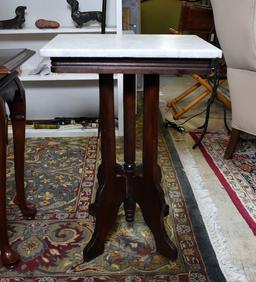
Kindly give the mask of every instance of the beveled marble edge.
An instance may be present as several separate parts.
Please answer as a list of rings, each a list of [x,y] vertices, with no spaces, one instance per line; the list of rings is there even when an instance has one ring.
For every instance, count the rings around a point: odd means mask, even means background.
[[[214,46],[195,35],[138,35],[89,34],[63,34],[58,35],[40,50],[40,55],[46,57],[108,57],[119,58],[123,57],[136,58],[140,57],[141,58],[222,58],[222,51]]]

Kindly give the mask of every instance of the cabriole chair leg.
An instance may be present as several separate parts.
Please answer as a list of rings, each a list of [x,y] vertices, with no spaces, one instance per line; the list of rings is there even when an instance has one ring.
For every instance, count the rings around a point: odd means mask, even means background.
[[[239,142],[240,134],[240,130],[233,128],[232,129],[228,145],[225,152],[224,157],[226,159],[231,159],[238,143]]]
[[[2,262],[7,268],[14,268],[20,260],[19,256],[11,247],[9,243],[8,237],[6,213],[6,150],[8,138],[8,120],[5,108],[5,102],[7,102],[10,110],[10,115],[12,123],[13,131],[14,156],[15,168],[16,194],[14,201],[19,207],[24,217],[30,219],[35,217],[36,210],[33,204],[26,201],[24,187],[24,160],[25,138],[26,109],[25,96],[25,91],[20,81],[16,76],[11,83],[9,88],[5,89],[0,97],[0,247]]]
[[[34,206],[31,202],[26,201],[24,187],[24,160],[25,138],[26,111],[25,93],[24,89],[21,83],[18,78],[15,78],[15,83],[17,87],[13,101],[8,101],[8,105],[10,110],[10,115],[12,123],[13,131],[14,154],[15,164],[15,171],[16,191],[16,195],[14,201],[19,207],[24,217],[28,219],[33,219],[36,214],[36,210]]]

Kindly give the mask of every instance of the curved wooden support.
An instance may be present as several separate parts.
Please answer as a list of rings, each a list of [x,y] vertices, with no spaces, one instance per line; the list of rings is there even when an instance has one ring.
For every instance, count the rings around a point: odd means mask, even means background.
[[[104,252],[104,245],[108,234],[116,220],[119,208],[124,199],[125,181],[124,177],[115,177],[115,179],[107,182],[103,187],[98,199],[98,203],[96,211],[96,223],[93,235],[89,242],[86,246],[83,252],[83,256],[85,261],[89,261],[95,258]]]
[[[100,200],[102,190],[104,186],[105,180],[104,174],[103,164],[100,164],[98,168],[97,176],[98,182],[98,186],[95,199],[93,203],[89,205],[89,214],[93,216],[96,216],[97,207],[99,206],[99,198]],[[118,164],[116,164],[116,167],[115,172],[116,176],[120,176],[124,174],[124,172],[122,166]]]
[[[232,129],[228,145],[224,154],[224,158],[227,159],[231,159],[238,143],[239,142],[240,134],[240,130],[233,128]]]
[[[36,209],[34,205],[30,202],[26,201],[24,186],[24,161],[25,139],[26,110],[25,92],[20,80],[16,77],[14,80],[17,87],[13,101],[7,101],[10,111],[10,115],[12,123],[13,131],[14,154],[15,162],[15,169],[16,191],[16,195],[14,201],[19,207],[24,217],[31,219],[35,218],[36,213]]]
[[[164,198],[161,192],[161,187],[157,184],[153,182],[151,183],[147,182],[147,177],[141,177],[139,176],[135,178],[135,198],[139,205],[141,209],[143,216],[144,220],[149,227],[153,234],[156,244],[156,248],[159,253],[171,260],[175,260],[177,257],[177,248],[169,238],[166,232],[163,219],[166,213],[166,206]]]
[[[12,249],[9,243],[8,236],[7,226],[6,211],[6,155],[7,137],[6,130],[7,132],[8,122],[5,107],[5,103],[1,96],[0,98],[0,137],[1,135],[0,142],[0,244],[1,256],[3,264],[4,265],[9,268],[15,267],[19,263],[20,259],[19,255]]]
[[[164,195],[164,192],[161,186],[158,187],[159,191],[159,194],[162,200],[164,207],[164,217],[168,216],[169,214],[169,205],[166,203]],[[137,185],[136,182],[138,181],[138,177],[141,178],[143,178],[143,166],[142,164],[138,166],[137,166],[135,170],[135,174],[133,179],[134,183],[133,185],[135,186]],[[159,165],[156,165],[156,172],[155,183],[161,183],[162,175],[161,169]],[[135,188],[132,190],[135,191],[133,194],[133,196],[137,203],[137,199],[136,201],[138,195],[137,194],[135,190],[134,190]]]

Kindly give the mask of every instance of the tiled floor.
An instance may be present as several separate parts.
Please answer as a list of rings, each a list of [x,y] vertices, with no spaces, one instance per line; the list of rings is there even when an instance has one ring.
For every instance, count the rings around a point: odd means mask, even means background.
[[[194,142],[188,133],[204,123],[204,114],[196,117],[184,124],[186,131],[185,133],[180,133],[172,129],[170,131],[187,175],[189,179],[196,198],[208,232],[222,269],[228,281],[237,282],[249,281],[250,282],[256,282],[256,239],[252,232],[236,209],[219,181],[206,162],[199,149],[192,150]],[[172,77],[162,76],[160,86],[160,101],[161,111],[164,116],[173,121],[171,112],[166,110],[166,101],[171,98],[176,96],[194,81],[190,76],[176,77]],[[223,109],[217,101],[212,108],[210,117],[209,130],[224,130],[223,115]],[[186,117],[175,122],[181,123],[187,118],[192,115],[202,111],[205,107],[206,99],[186,114]],[[230,112],[227,118],[230,124]]]

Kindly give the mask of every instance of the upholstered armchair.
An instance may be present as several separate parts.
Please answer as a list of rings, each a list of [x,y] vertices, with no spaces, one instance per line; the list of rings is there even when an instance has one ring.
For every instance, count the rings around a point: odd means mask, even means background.
[[[255,121],[256,105],[256,24],[256,0],[211,0],[214,15],[214,19],[216,31],[221,47],[223,51],[227,66],[227,73],[232,105],[232,131],[228,146],[225,153],[225,158],[231,158],[234,152],[239,139],[239,135],[241,131],[256,135],[256,125]]]

